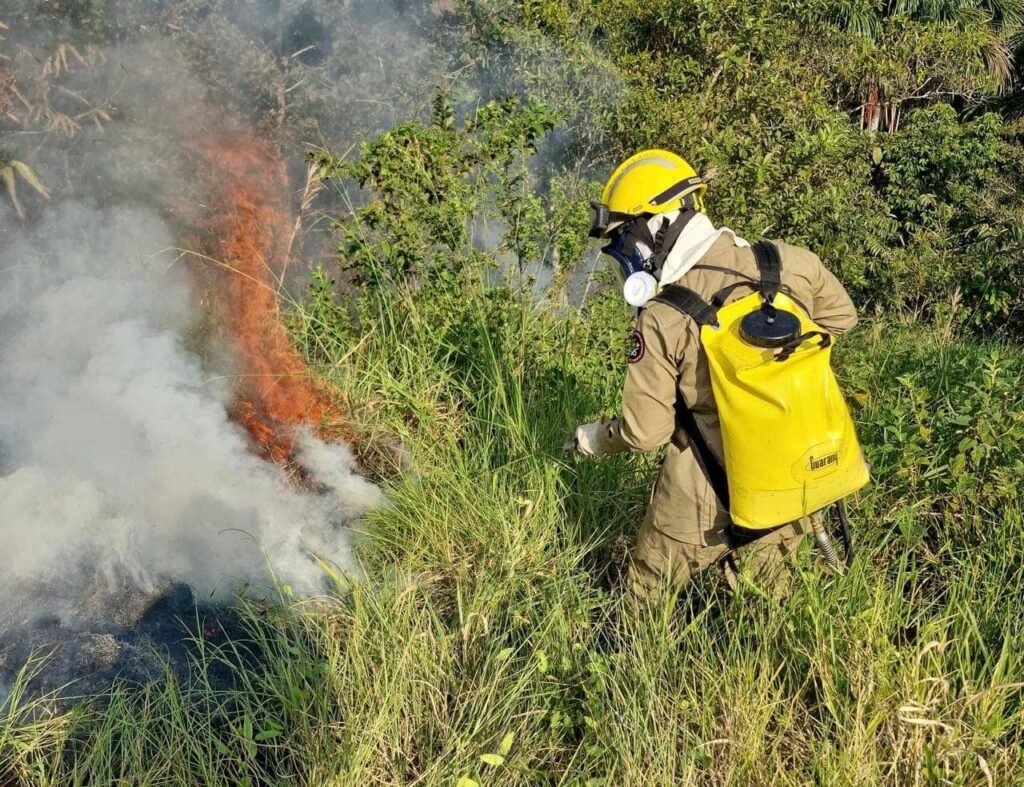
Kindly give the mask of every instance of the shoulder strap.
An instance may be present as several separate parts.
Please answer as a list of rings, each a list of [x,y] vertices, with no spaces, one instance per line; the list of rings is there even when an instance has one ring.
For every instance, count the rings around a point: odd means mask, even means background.
[[[730,499],[727,476],[722,464],[713,453],[698,426],[692,411],[687,405],[681,394],[677,390],[676,405],[676,413],[678,421],[689,441],[690,445],[695,451],[700,464],[713,490],[724,508],[728,511],[730,507]]]
[[[691,317],[699,326],[710,325],[718,325],[717,312],[716,308],[702,299],[695,291],[677,284],[665,286],[653,300],[670,306],[686,316]]]
[[[765,302],[771,304],[781,287],[781,280],[782,262],[777,247],[769,241],[761,241],[752,246],[760,276],[760,292]]]
[[[675,220],[671,221],[664,219],[653,239],[652,254],[650,261],[656,269],[661,268],[673,247],[685,228],[697,214],[695,210],[689,209],[681,212]]]
[[[727,478],[724,468],[712,451],[700,431],[693,414],[677,389],[676,412],[678,421],[693,448],[709,482],[724,508],[729,510],[729,495]],[[669,305],[686,316],[690,317],[700,326],[718,324],[717,309],[705,301],[694,291],[680,285],[669,285],[664,288],[654,300]]]

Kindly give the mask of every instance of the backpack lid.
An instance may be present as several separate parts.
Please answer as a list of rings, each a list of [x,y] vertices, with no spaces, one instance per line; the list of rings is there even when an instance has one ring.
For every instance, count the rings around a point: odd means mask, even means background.
[[[740,325],[740,336],[747,343],[754,346],[764,348],[775,348],[783,346],[800,335],[800,322],[796,315],[789,312],[776,309],[767,305],[751,312],[742,318]]]

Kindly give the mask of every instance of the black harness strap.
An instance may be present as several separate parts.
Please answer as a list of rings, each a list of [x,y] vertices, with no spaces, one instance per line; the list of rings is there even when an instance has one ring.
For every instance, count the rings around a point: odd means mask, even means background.
[[[665,218],[654,238],[653,252],[649,261],[655,270],[660,269],[675,243],[685,228],[696,215],[696,211],[688,209],[682,211],[674,221],[670,222]]]
[[[659,247],[657,251],[667,256],[668,251],[673,247],[685,228],[698,213],[692,209],[686,209],[672,222],[665,227],[664,235],[659,240]]]
[[[713,453],[698,427],[693,413],[677,389],[676,406],[677,418],[694,450],[715,493],[724,508],[729,509],[729,495],[727,477],[721,463]],[[669,285],[664,288],[654,300],[669,305],[684,315],[690,317],[700,326],[718,326],[717,309],[705,301],[694,291],[680,285]]]
[[[717,312],[716,308],[702,299],[695,291],[677,284],[665,286],[653,300],[670,306],[696,321],[699,326],[709,325],[718,326]]]
[[[711,450],[696,422],[693,412],[686,404],[681,394],[677,392],[676,403],[676,412],[678,420],[684,431],[690,444],[695,450],[697,457],[712,488],[724,509],[728,511],[730,507],[730,499],[727,476],[721,463]]]
[[[753,245],[752,249],[760,274],[760,291],[766,304],[771,304],[782,285],[781,279],[782,263],[777,247],[769,241],[762,241]]]

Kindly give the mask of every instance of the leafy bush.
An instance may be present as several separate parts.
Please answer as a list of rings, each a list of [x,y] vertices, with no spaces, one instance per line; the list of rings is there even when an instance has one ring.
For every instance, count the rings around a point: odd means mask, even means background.
[[[556,286],[561,286],[586,253],[587,191],[592,185],[566,174],[549,179],[544,196],[538,194],[538,176],[526,165],[539,140],[555,125],[556,117],[544,104],[510,98],[488,102],[459,124],[447,94],[441,90],[435,98],[432,124],[408,122],[363,145],[359,158],[341,159],[324,152],[313,156],[324,178],[353,179],[372,197],[358,208],[347,224],[340,252],[344,268],[354,272],[356,281],[381,283],[382,278],[454,277],[465,269],[492,265],[496,257],[507,257],[519,272],[544,261],[556,265]]]
[[[991,113],[970,121],[961,121],[949,105],[939,105],[910,114],[902,131],[879,142],[883,160],[879,169],[880,190],[900,229],[900,239],[905,251],[891,275],[893,286],[901,293],[903,302],[921,304],[958,290],[971,310],[970,320],[978,327],[991,332],[1004,325],[1020,329],[1024,272],[1019,263],[1024,252],[1020,198],[1024,157],[1013,132]]]

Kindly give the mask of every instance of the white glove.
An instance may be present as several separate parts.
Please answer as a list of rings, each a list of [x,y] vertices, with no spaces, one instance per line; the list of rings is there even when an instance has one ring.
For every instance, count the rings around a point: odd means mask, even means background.
[[[564,450],[568,452],[576,452],[586,457],[595,457],[600,455],[598,440],[598,431],[604,422],[600,421],[593,423],[576,426],[573,439],[565,444]]]

